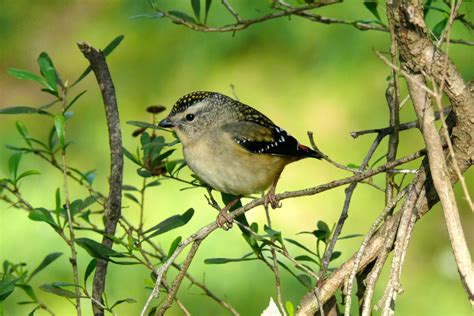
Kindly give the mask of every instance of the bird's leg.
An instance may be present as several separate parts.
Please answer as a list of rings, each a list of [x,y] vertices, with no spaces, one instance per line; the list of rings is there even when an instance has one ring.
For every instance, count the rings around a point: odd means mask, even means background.
[[[281,173],[281,171],[276,177],[267,193],[265,194],[264,199],[264,206],[267,207],[268,207],[269,202],[271,206],[274,209],[281,207],[281,202],[279,202],[276,198],[275,194],[276,186],[280,177]]]
[[[240,200],[240,196],[239,196],[229,202],[225,207],[220,210],[219,214],[216,219],[216,224],[220,227],[226,230],[232,227],[233,223],[233,218],[229,217],[229,210]]]

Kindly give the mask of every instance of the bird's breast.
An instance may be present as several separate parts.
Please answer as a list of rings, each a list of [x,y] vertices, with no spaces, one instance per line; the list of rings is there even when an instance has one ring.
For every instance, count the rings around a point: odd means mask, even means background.
[[[288,162],[284,157],[261,154],[250,153],[229,139],[229,142],[223,140],[212,142],[197,142],[183,147],[184,156],[188,165],[194,173],[213,188],[223,192],[235,195],[247,195],[253,193],[261,192],[268,188],[283,169]]]

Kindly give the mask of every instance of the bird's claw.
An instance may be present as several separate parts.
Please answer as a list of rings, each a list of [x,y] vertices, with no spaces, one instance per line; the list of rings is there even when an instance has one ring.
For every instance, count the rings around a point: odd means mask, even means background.
[[[271,191],[269,191],[264,197],[264,204],[265,208],[267,208],[269,204],[270,204],[273,209],[279,208],[282,206],[281,202],[277,199],[275,193]]]
[[[232,228],[233,224],[233,219],[230,217],[229,216],[227,211],[225,208],[220,211],[218,217],[217,215],[216,222],[217,226],[225,230]]]

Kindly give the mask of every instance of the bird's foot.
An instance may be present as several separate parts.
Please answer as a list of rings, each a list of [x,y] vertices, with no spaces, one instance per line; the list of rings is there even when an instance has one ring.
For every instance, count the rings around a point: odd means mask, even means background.
[[[228,211],[240,200],[240,197],[236,197],[236,198],[228,203],[224,208],[220,210],[219,214],[216,219],[216,222],[217,226],[226,230],[230,229],[233,225],[233,219],[230,215]]]
[[[267,208],[269,204],[270,204],[273,209],[280,208],[282,205],[280,201],[276,198],[275,191],[271,189],[264,195],[264,204],[265,208]]]
[[[219,214],[216,219],[216,222],[217,226],[226,230],[230,229],[233,225],[233,218],[229,217],[228,209],[229,208],[225,207],[219,212]]]

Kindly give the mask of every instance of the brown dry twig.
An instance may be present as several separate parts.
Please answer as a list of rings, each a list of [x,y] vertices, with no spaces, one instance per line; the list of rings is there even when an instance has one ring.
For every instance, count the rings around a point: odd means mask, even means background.
[[[79,48],[83,54],[88,60],[95,75],[101,90],[107,121],[111,159],[109,183],[109,194],[107,200],[105,212],[105,234],[103,235],[102,244],[108,248],[112,248],[113,242],[108,236],[114,236],[117,224],[121,216],[121,207],[123,172],[123,158],[121,134],[119,115],[114,85],[106,62],[104,54],[100,51],[85,43],[78,43]],[[99,302],[103,302],[103,295],[108,262],[105,260],[98,260],[93,283],[93,298]],[[102,307],[97,304],[93,301],[93,309],[95,315],[103,315],[104,311]]]

